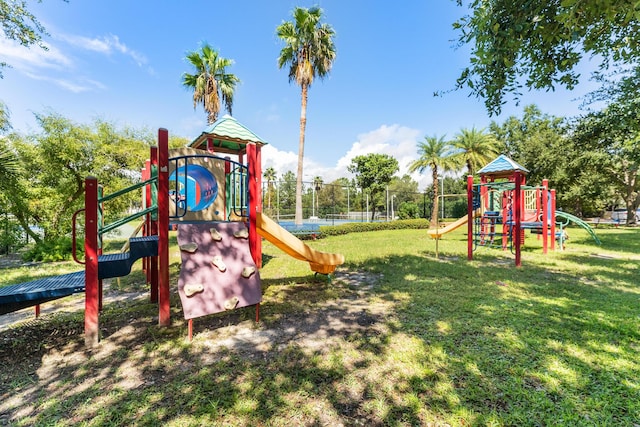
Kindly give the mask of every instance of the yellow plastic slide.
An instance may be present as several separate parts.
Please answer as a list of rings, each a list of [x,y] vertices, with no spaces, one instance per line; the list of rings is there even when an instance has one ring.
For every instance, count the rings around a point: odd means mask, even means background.
[[[344,256],[341,254],[336,254],[321,252],[313,249],[289,232],[267,216],[258,211],[256,221],[256,227],[259,234],[284,252],[293,257],[300,260],[309,262],[312,271],[323,274],[330,274],[334,272],[337,266],[344,263]]]
[[[465,217],[460,218],[454,222],[440,229],[431,229],[427,232],[431,238],[440,238],[444,235],[454,230],[467,223],[468,219],[468,215],[463,216]],[[479,216],[481,214],[480,210],[476,210],[474,213],[475,216]]]

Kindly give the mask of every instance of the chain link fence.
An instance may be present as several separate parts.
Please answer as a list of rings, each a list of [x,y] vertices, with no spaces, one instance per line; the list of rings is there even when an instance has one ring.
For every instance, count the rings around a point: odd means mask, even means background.
[[[388,221],[396,219],[430,218],[433,206],[431,191],[420,192],[388,191],[373,195],[354,186],[318,183],[304,181],[303,186],[302,204],[304,220],[333,224],[345,222],[357,222]],[[295,216],[295,180],[287,181],[277,181],[263,182],[262,194],[263,212],[278,222],[293,221]],[[439,218],[459,218],[467,214],[467,194],[439,195]]]

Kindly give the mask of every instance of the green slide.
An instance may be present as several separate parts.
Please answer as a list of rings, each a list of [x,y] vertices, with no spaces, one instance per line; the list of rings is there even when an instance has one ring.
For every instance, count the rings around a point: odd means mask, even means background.
[[[585,222],[581,219],[573,215],[560,211],[556,211],[556,218],[560,217],[568,220],[573,222],[588,231],[588,232],[598,245],[602,244],[600,240],[597,236],[592,228]]]

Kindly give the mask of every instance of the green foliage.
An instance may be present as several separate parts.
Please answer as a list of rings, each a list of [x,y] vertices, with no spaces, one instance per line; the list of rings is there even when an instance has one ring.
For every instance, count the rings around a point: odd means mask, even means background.
[[[193,91],[193,101],[194,109],[201,103],[208,116],[208,124],[216,122],[221,106],[223,102],[226,109],[232,115],[233,98],[236,86],[241,81],[238,77],[225,70],[233,64],[233,60],[221,57],[218,51],[214,49],[208,44],[204,43],[200,51],[189,52],[186,58],[195,70],[194,74],[184,73],[182,79],[183,86]]]
[[[0,134],[6,133],[7,132],[11,129],[10,118],[10,112],[8,108],[5,103],[0,100]]]
[[[398,211],[398,217],[402,220],[418,218],[420,217],[420,208],[416,203],[412,202],[404,202],[399,205]]]
[[[434,136],[430,137],[425,137],[425,142],[418,142],[418,150],[419,158],[409,165],[410,172],[418,171],[422,173],[428,169],[431,169],[433,187],[432,198],[432,208],[431,220],[432,226],[437,223],[438,208],[439,180],[440,182],[439,174],[459,169],[460,163],[460,157],[456,153],[450,143],[446,141],[444,136],[441,137]]]
[[[36,116],[41,128],[41,133],[29,135],[10,134],[7,139],[9,147],[19,160],[15,179],[8,182],[11,190],[5,192],[9,212],[13,214],[22,227],[34,240],[39,241],[41,237],[31,231],[30,225],[38,225],[44,232],[44,240],[56,241],[59,237],[68,236],[71,229],[71,215],[84,206],[84,181],[87,176],[95,176],[108,194],[129,186],[137,180],[140,168],[149,154],[149,147],[155,140],[150,132],[126,128],[121,130],[106,122],[97,121],[92,125],[81,125],[54,113]],[[105,217],[107,221],[119,216],[131,206],[140,202],[140,194],[136,193],[105,204]]]
[[[22,229],[17,222],[14,221],[6,215],[2,215],[0,218],[0,254],[7,254],[20,247],[24,244],[25,239]]]
[[[371,153],[366,155],[360,155],[353,158],[348,168],[349,172],[354,173],[356,182],[359,187],[370,192],[374,209],[372,209],[372,219],[374,216],[376,208],[384,206],[382,195],[391,181],[393,176],[399,169],[397,160],[393,157],[387,154]]]
[[[472,175],[483,166],[495,158],[499,152],[499,144],[495,137],[489,133],[485,133],[484,129],[478,131],[474,126],[470,129],[462,129],[459,133],[455,135],[451,145],[458,151],[455,155],[460,163],[466,164],[467,169],[466,174]]]
[[[330,71],[336,56],[334,41],[335,32],[329,24],[321,23],[323,12],[319,7],[306,8],[300,7],[295,7],[292,13],[293,21],[286,21],[277,27],[276,31],[278,36],[285,44],[280,53],[278,60],[279,69],[289,65],[289,82],[295,82],[300,86],[310,86],[316,76],[323,78],[327,76]]]
[[[525,2],[516,2],[505,0],[470,0],[468,7],[470,12],[454,23],[454,28],[459,30],[459,45],[471,45],[471,65],[463,70],[457,82],[457,88],[466,87],[476,96],[484,99],[486,107],[490,114],[499,114],[507,93],[519,100],[524,86],[533,89],[554,89],[557,85],[571,89],[575,87],[580,77],[576,67],[584,57],[599,61],[600,69],[606,69],[615,64],[632,64],[638,61],[640,54],[640,22],[637,5],[627,0],[614,0],[610,1],[592,0],[581,1],[573,0],[556,1],[536,0]],[[462,6],[463,0],[456,0]]]
[[[373,231],[386,230],[411,229],[429,229],[429,221],[421,218],[419,219],[414,219],[398,220],[386,222],[371,222],[367,223],[363,222],[357,223],[348,223],[332,226],[320,226],[321,237],[334,236],[347,234]]]
[[[28,47],[32,45],[36,45],[44,50],[48,50],[47,46],[42,42],[42,36],[48,35],[45,28],[29,10],[26,0],[0,0],[0,22],[2,26],[3,34],[4,38],[17,41],[20,45]],[[0,62],[0,69],[10,65],[5,62]],[[0,70],[0,78],[4,77]]]
[[[24,253],[22,257],[24,261],[39,261],[46,262],[67,261],[72,258],[72,240],[68,237],[60,237],[60,238],[44,240],[35,244],[35,245]],[[83,248],[81,243],[78,243],[78,249],[77,254],[79,259],[82,259],[83,255]]]

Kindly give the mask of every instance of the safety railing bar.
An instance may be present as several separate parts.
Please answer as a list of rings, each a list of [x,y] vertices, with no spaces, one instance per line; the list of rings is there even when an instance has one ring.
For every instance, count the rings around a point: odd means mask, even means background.
[[[98,199],[99,203],[105,202],[111,200],[129,192],[136,190],[149,184],[153,184],[157,182],[157,177],[153,177],[149,179],[138,183],[137,183],[125,188],[110,194],[102,197]]]
[[[157,206],[152,206],[142,210],[129,216],[113,222],[108,225],[101,227],[99,231],[99,235],[105,234],[133,220],[141,217],[145,215],[153,212],[157,210]]]

